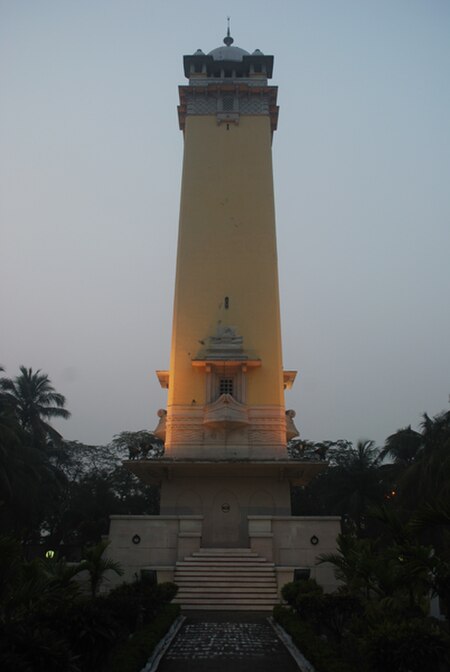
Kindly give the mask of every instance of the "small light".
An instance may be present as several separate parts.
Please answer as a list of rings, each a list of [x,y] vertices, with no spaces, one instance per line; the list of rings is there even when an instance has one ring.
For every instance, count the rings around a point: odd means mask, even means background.
[[[141,541],[141,537],[137,534],[135,534],[132,538],[132,543],[136,545],[140,543]]]
[[[53,559],[55,555],[55,551],[53,550],[47,550],[45,554],[45,557],[48,559]]]
[[[319,538],[315,535],[313,535],[310,539],[310,543],[315,546],[316,545],[319,543]]]

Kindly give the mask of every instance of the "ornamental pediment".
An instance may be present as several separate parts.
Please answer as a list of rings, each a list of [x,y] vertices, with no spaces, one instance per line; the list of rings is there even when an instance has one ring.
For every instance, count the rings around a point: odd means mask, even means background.
[[[218,325],[215,335],[208,337],[204,343],[206,347],[199,352],[196,358],[200,360],[217,359],[225,359],[246,358],[243,348],[243,337],[236,333],[236,328],[231,326],[224,326]]]
[[[247,406],[239,402],[229,394],[222,394],[217,400],[206,406],[204,415],[203,424],[212,428],[230,430],[235,429],[249,425]]]

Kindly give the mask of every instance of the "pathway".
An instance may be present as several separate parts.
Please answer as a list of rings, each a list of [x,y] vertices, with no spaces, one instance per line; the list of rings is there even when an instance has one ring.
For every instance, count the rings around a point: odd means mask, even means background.
[[[264,614],[231,612],[202,612],[190,614],[158,667],[158,672],[289,672],[298,672],[299,668],[275,633]]]

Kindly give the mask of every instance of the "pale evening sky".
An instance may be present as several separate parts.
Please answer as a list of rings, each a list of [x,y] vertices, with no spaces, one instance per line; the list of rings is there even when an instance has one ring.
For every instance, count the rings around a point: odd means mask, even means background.
[[[14,377],[20,364],[47,372],[58,391],[66,395],[72,418],[56,425],[66,438],[89,443],[106,443],[120,430],[154,429],[157,409],[165,406],[166,394],[158,385],[154,370],[168,368],[183,139],[177,123],[178,84],[184,84],[182,57],[200,48],[206,52],[222,44],[228,14],[236,46],[275,55],[273,84],[279,86],[280,117],[273,148],[285,368],[300,370],[294,389],[286,394],[286,407],[295,409],[302,436],[313,440],[369,437],[381,444],[388,434],[407,424],[417,425],[423,410],[433,414],[448,408],[450,373],[450,3],[446,0],[305,0],[218,2],[198,0],[0,0],[0,152],[1,300],[0,363]]]

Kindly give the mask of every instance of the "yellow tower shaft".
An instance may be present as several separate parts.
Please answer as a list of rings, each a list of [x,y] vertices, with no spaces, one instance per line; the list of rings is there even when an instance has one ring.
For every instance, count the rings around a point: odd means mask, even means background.
[[[261,366],[247,376],[247,405],[284,405],[281,342],[272,166],[270,117],[266,116],[242,116],[238,123],[217,123],[215,116],[191,116],[186,119],[182,186],[168,406],[169,413],[172,406],[190,404],[194,398],[198,404],[206,404],[204,375],[192,365],[207,338],[215,334],[219,325],[234,327],[243,340],[243,346],[246,352],[261,360]]]

